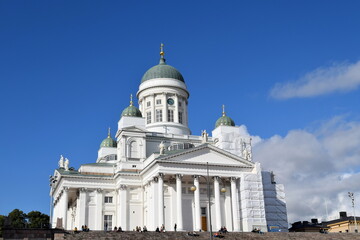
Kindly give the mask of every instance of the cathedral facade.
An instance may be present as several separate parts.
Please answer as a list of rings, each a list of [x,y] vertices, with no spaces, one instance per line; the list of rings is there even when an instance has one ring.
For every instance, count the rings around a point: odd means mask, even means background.
[[[132,230],[139,226],[146,226],[148,230],[153,231],[158,227],[164,226],[166,230],[173,230],[176,223],[177,231],[203,230],[208,232],[210,228],[215,231],[224,226],[230,231],[250,231],[257,227],[266,232],[269,227],[277,227],[282,230],[287,230],[288,226],[284,189],[283,185],[275,183],[272,172],[262,171],[260,164],[252,161],[251,137],[227,115],[224,108],[210,137],[204,130],[200,136],[192,135],[188,125],[188,103],[189,93],[182,75],[178,70],[166,63],[162,49],[159,63],[144,73],[137,94],[139,108],[134,105],[132,99],[129,106],[122,111],[115,138],[111,138],[110,129],[107,137],[101,142],[96,162],[81,165],[77,170],[69,167],[69,160],[62,156],[51,180],[51,221],[53,228],[57,225],[69,230],[86,225],[92,230],[112,229],[116,226],[126,230]]]

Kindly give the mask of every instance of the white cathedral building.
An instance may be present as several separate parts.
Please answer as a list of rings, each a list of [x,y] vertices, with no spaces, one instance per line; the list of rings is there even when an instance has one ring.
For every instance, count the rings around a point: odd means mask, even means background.
[[[68,230],[86,225],[92,230],[102,230],[120,227],[124,230],[132,230],[139,226],[146,226],[151,232],[164,224],[166,230],[173,230],[176,223],[177,231],[203,230],[208,232],[211,225],[214,232],[224,226],[230,231],[250,231],[256,227],[266,232],[269,226],[276,226],[285,231],[288,227],[284,188],[282,184],[277,184],[274,180],[273,174],[262,170],[260,164],[252,161],[251,137],[227,115],[224,110],[215,124],[211,137],[204,130],[200,136],[192,135],[188,125],[188,103],[189,93],[182,75],[179,71],[165,62],[164,53],[161,48],[160,63],[146,71],[142,78],[137,94],[139,109],[130,100],[130,106],[123,110],[119,121],[115,139],[110,136],[110,129],[106,139],[101,142],[96,162],[81,165],[78,170],[69,167],[69,161],[62,156],[51,180],[51,188],[50,192],[52,204],[51,219],[52,226],[59,225]]]

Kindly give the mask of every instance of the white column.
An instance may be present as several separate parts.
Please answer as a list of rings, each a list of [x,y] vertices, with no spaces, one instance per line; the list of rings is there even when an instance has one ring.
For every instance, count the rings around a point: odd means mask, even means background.
[[[63,197],[62,195],[63,201],[63,227],[66,231],[67,227],[67,220],[68,204],[68,192],[69,188],[68,187],[64,187],[63,192]]]
[[[176,194],[177,210],[176,208],[177,216],[177,223],[176,221],[178,231],[182,231],[183,229],[183,224],[182,207],[182,176],[179,174],[177,174],[176,177]]]
[[[168,122],[168,111],[167,98],[167,94],[165,93],[163,93],[163,122]]]
[[[87,200],[86,202],[87,193],[85,188],[80,188],[79,203],[79,219],[78,228],[83,225],[88,225],[87,221],[86,220],[86,208]]]
[[[157,187],[158,181],[158,177],[153,177],[153,179],[150,183],[151,199],[152,197],[151,202],[149,210],[150,211],[149,214],[148,223],[151,224],[150,229],[152,229],[152,231],[155,231],[157,226],[158,228],[162,227],[158,225],[159,217],[157,213],[158,213],[158,196],[157,192],[158,188]]]
[[[95,216],[95,229],[93,230],[103,230],[103,212],[102,214],[103,208],[103,194],[102,189],[97,189],[96,192],[96,199]]]
[[[161,173],[159,173],[158,184],[158,190],[159,198],[158,204],[159,223],[160,228],[164,223],[164,197],[163,180],[163,174]]]
[[[120,201],[119,216],[120,216],[119,221],[119,226],[117,227],[121,227],[124,230],[130,230],[128,224],[128,209],[127,200],[128,196],[127,187],[126,185],[120,185],[119,194]]]
[[[215,205],[216,223],[216,229],[214,230],[219,230],[221,228],[222,224],[221,217],[220,200],[219,182],[219,177],[214,177],[214,189],[215,201]]]
[[[236,184],[236,179],[237,178],[233,177],[231,179],[231,193],[232,209],[232,213],[234,230],[235,232],[239,232],[240,230],[240,222],[238,214],[239,214],[238,207],[237,189]]]
[[[194,179],[194,185],[196,188],[195,192],[194,190],[194,194],[195,212],[195,231],[199,231],[202,227],[201,225],[201,221],[200,214],[201,214],[200,209],[200,189],[199,180],[199,176],[195,176]]]

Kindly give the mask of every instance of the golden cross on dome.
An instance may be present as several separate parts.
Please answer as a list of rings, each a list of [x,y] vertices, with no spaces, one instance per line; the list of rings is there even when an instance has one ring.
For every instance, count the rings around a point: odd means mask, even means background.
[[[164,45],[165,44],[161,43],[160,48],[160,55],[162,59],[164,56]]]
[[[133,106],[132,94],[130,94],[130,106]]]
[[[111,130],[109,126],[108,131],[108,137],[112,136],[111,135],[110,130]]]
[[[225,112],[225,105],[222,105],[222,115],[225,116],[226,115]]]

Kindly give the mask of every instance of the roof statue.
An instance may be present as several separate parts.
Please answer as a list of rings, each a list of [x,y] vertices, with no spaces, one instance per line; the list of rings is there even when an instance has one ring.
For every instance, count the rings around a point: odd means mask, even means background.
[[[160,155],[164,155],[165,153],[165,145],[163,141],[161,141],[160,145],[159,143]]]
[[[60,157],[60,159],[58,163],[59,168],[64,168],[64,158],[62,154]]]
[[[208,141],[208,136],[209,136],[207,132],[205,131],[207,130],[203,130],[202,133],[202,143],[207,143]]]
[[[64,165],[65,171],[69,171],[69,161],[66,157],[65,160]]]
[[[246,143],[246,140],[242,141],[242,149],[243,147],[242,156],[243,158],[250,161],[252,160],[252,151],[251,142],[252,138],[250,138],[249,141],[249,143]]]

